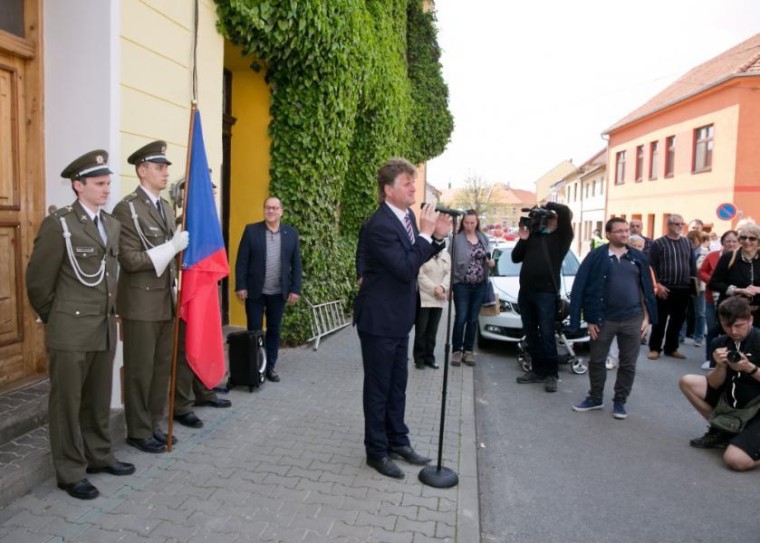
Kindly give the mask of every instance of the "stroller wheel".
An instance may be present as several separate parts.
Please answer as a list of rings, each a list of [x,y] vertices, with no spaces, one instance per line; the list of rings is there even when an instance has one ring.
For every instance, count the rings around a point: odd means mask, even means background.
[[[584,358],[578,357],[572,357],[568,362],[570,366],[571,371],[575,374],[583,374],[587,373],[588,369],[588,365]]]

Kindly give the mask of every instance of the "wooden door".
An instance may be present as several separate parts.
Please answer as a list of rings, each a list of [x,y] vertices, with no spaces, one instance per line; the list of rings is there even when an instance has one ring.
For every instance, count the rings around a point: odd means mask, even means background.
[[[5,390],[45,375],[46,366],[42,325],[38,323],[26,299],[24,281],[24,270],[32,248],[34,236],[43,216],[44,198],[42,88],[42,65],[39,40],[41,36],[39,25],[40,0],[13,0],[7,5],[10,12],[0,23],[0,390]]]

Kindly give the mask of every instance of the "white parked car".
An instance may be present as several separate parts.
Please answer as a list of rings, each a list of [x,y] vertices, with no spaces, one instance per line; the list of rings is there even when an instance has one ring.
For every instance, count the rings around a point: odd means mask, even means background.
[[[518,305],[519,279],[521,263],[513,263],[510,257],[516,242],[508,242],[494,249],[493,254],[496,264],[492,270],[491,279],[496,294],[499,299],[500,314],[494,316],[480,315],[478,321],[479,340],[481,344],[490,341],[519,342],[523,336],[523,327]],[[570,250],[564,259],[562,264],[560,289],[563,296],[569,299],[569,294],[580,264],[578,257]],[[589,341],[586,323],[582,322],[579,330],[573,333],[565,332],[566,339],[573,343]]]

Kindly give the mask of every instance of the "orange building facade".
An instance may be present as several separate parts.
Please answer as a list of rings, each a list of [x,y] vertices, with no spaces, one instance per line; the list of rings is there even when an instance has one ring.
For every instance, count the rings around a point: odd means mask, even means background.
[[[606,131],[609,138],[608,153],[608,186],[606,208],[608,217],[618,216],[642,219],[646,236],[655,237],[663,235],[669,214],[680,214],[688,221],[698,218],[718,233],[730,229],[742,218],[760,219],[760,33],[715,58],[697,67]],[[728,214],[719,215],[716,210],[723,204],[732,204],[738,212],[732,219]]]

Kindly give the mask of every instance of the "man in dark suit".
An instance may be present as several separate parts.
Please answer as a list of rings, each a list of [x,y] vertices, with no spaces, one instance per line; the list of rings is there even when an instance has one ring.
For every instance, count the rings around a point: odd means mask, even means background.
[[[363,405],[365,420],[365,445],[368,465],[384,475],[401,479],[406,475],[390,457],[400,457],[412,464],[423,465],[431,460],[413,451],[408,436],[409,431],[404,421],[406,388],[408,373],[408,349],[409,333],[414,322],[417,302],[416,283],[419,270],[423,263],[444,248],[444,238],[451,226],[451,218],[437,214],[431,204],[422,209],[419,231],[410,206],[415,203],[415,167],[405,159],[395,158],[386,162],[378,171],[378,195],[380,206],[364,225],[359,243],[361,266],[361,286],[355,302],[354,319],[360,338],[364,371]]]
[[[80,499],[93,499],[99,495],[98,489],[85,478],[85,473],[108,473],[119,476],[134,473],[134,465],[118,461],[113,455],[109,428],[113,362],[117,340],[115,303],[120,229],[120,223],[101,209],[107,202],[110,192],[110,171],[107,164],[108,152],[96,150],[81,156],[64,169],[61,176],[71,180],[77,199],[72,205],[53,212],[43,220],[27,267],[26,280],[30,303],[45,324],[50,376],[49,431],[52,456],[58,486],[73,497]]]
[[[280,223],[283,212],[282,202],[277,198],[269,196],[264,203],[264,221],[247,225],[241,238],[235,267],[236,277],[236,296],[245,302],[248,330],[261,330],[265,313],[267,325],[265,340],[266,344],[267,365],[266,378],[273,382],[277,382],[281,379],[275,369],[279,350],[280,330],[285,304],[295,304],[301,296],[302,268],[298,231],[293,227]]]

